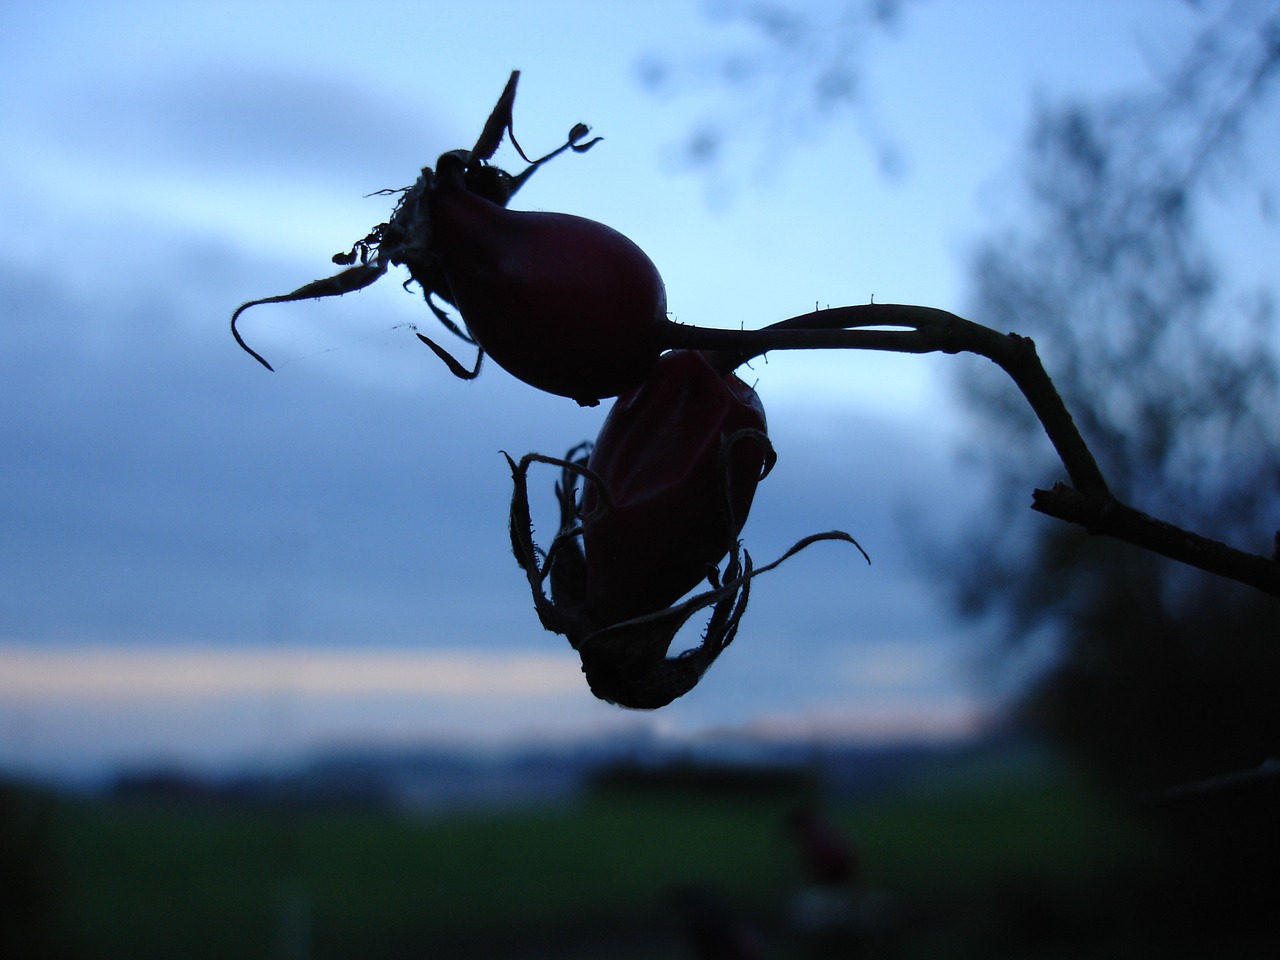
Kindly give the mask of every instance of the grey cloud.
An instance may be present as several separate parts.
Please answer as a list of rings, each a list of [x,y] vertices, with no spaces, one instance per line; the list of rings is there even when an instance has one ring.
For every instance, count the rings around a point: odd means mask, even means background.
[[[435,600],[461,625],[474,609],[476,635],[532,619],[521,594],[490,589],[498,579],[520,586],[515,566],[505,554],[505,508],[509,479],[498,449],[538,437],[537,421],[558,404],[551,398],[510,398],[515,384],[458,384],[407,331],[397,331],[425,386],[414,398],[343,379],[341,354],[269,375],[235,347],[226,328],[230,302],[211,310],[208,299],[187,289],[187,275],[156,263],[152,295],[136,304],[119,289],[69,289],[54,276],[0,277],[0,301],[22,320],[0,362],[0,432],[12,462],[0,481],[6,537],[0,563],[11,590],[3,604],[3,633],[19,638],[95,636],[254,640],[269,628],[331,643],[369,636],[406,643],[443,621],[431,612]],[[306,309],[299,306],[289,318],[306,325]]]
[[[48,92],[55,107],[29,119],[32,129],[44,131],[58,147],[84,156],[87,164],[132,166],[142,169],[184,170],[199,176],[262,176],[264,170],[286,167],[299,176],[323,179],[360,169],[372,178],[391,177],[385,186],[397,187],[416,170],[403,162],[432,165],[435,158],[426,151],[443,140],[438,113],[425,90],[399,95],[366,86],[358,76],[270,69],[254,63],[194,61],[181,72],[152,75],[141,69],[114,76],[70,79],[62,89]]]

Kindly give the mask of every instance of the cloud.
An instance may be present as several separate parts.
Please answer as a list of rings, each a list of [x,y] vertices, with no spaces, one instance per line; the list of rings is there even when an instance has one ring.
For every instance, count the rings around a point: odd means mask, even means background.
[[[97,178],[109,170],[151,180],[157,190],[176,180],[254,179],[289,169],[292,176],[325,181],[344,181],[357,169],[377,176],[415,174],[413,165],[398,171],[390,164],[410,158],[429,163],[429,146],[445,139],[441,122],[433,118],[429,95],[417,90],[409,103],[399,102],[389,92],[367,84],[351,69],[241,62],[229,70],[225,58],[208,48],[181,63],[136,63],[90,79],[76,71],[62,76],[44,96],[59,109],[29,112],[25,124],[24,150],[33,157],[70,162],[92,155]]]
[[[883,696],[847,702],[828,702],[809,704],[803,711],[773,712],[763,713],[746,725],[743,732],[761,739],[810,739],[843,742],[859,741],[870,742],[959,740],[980,733],[990,722],[990,709],[967,696],[951,693],[940,697]]]
[[[856,688],[883,693],[900,691],[911,694],[947,686],[954,670],[953,655],[933,644],[889,643],[863,643],[856,652],[850,654],[835,668],[841,677]]]
[[[258,649],[113,647],[90,646],[47,648],[12,643],[0,646],[0,697],[18,705],[66,701],[78,704],[119,702],[135,708],[150,703],[183,703],[232,698],[289,695],[307,699],[417,696],[461,699],[539,699],[580,692],[582,683],[576,658],[571,654],[542,654],[523,652],[479,652],[439,649],[431,651]]]
[[[338,345],[267,374],[234,346],[226,327],[230,304],[213,298],[190,260],[191,244],[174,236],[167,256],[156,254],[145,291],[121,276],[110,287],[61,281],[53,270],[26,275],[0,270],[0,303],[12,308],[9,345],[0,357],[0,436],[11,458],[0,478],[5,534],[0,567],[9,588],[0,606],[4,631],[42,641],[90,638],[110,642],[178,636],[235,643],[306,636],[319,645],[382,639],[393,644],[460,643],[507,646],[514,627],[527,632],[536,648],[541,635],[505,533],[510,476],[499,450],[562,450],[593,432],[601,414],[525,390],[494,368],[477,384],[459,384],[407,330],[392,330],[373,302],[334,305],[345,321],[346,333],[326,328],[322,303],[262,316],[263,327],[291,331],[296,343],[272,355],[280,362],[299,357],[298,343]],[[391,283],[388,293],[425,313],[420,303]]]

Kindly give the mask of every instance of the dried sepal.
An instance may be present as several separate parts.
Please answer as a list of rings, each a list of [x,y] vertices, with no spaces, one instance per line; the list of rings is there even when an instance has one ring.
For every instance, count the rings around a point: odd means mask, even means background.
[[[236,309],[231,318],[231,331],[237,344],[270,371],[274,369],[266,359],[247,345],[237,328],[238,317],[248,308],[262,304],[281,303],[343,295],[369,286],[386,272],[386,265],[375,263],[351,267],[331,277],[310,282],[288,294],[274,296],[246,302]]]
[[[488,161],[497,150],[505,132],[513,146],[524,160],[530,162],[515,138],[513,126],[513,108],[520,71],[513,70],[501,95],[485,124],[479,137],[470,152],[470,161]]]
[[[563,552],[572,558],[574,550],[581,560],[581,548],[577,541],[577,525],[567,525],[562,506],[561,529],[546,552],[537,547],[533,538],[533,528],[527,488],[528,467],[535,462],[558,466],[567,474],[589,473],[584,465],[569,459],[554,458],[538,454],[527,454],[517,463],[504,452],[512,473],[514,488],[510,509],[509,530],[513,554],[526,575],[533,595],[536,613],[545,629],[568,636],[573,644],[573,638],[590,632],[590,627],[580,605],[572,602],[565,595],[554,599],[546,594],[544,584],[551,576],[553,566]]]
[[[574,448],[565,459],[529,453],[518,464],[507,454],[514,485],[510,511],[510,531],[513,553],[526,575],[540,622],[548,631],[563,634],[580,654],[587,682],[595,696],[615,704],[636,709],[658,709],[690,691],[734,638],[747,605],[751,581],[816,542],[839,541],[850,543],[869,559],[855,539],[843,531],[829,531],[802,538],[773,562],[754,568],[749,555],[734,541],[723,574],[714,566],[708,567],[707,589],[667,608],[609,624],[595,622],[587,613],[582,601],[586,588],[586,568],[580,540],[581,518],[577,513],[576,479],[599,484],[599,478],[585,467],[585,445]],[[560,527],[550,547],[544,552],[535,545],[528,496],[527,473],[533,462],[561,467],[556,493],[560,508]],[[700,644],[673,657],[667,655],[676,636],[694,614],[711,607],[711,614]],[[551,597],[546,593],[546,582],[552,583]],[[596,510],[609,509],[605,501]]]
[[[447,367],[454,376],[460,379],[467,380],[475,379],[479,374],[484,356],[484,350],[477,348],[476,358],[472,367],[468,368],[459,361],[443,347],[420,332],[415,332],[418,339],[428,346]]]
[[[741,443],[755,443],[763,452],[763,460],[756,483],[765,480],[776,464],[778,457],[775,448],[764,431],[756,428],[743,428],[724,436],[717,457],[717,472],[719,484],[719,491],[727,529],[739,532],[746,521],[746,516],[737,516],[735,505],[735,492],[732,487],[733,470],[732,455],[734,448]]]
[[[417,282],[431,311],[449,331],[474,347],[476,340],[435,302],[436,298],[452,306],[457,306],[437,259],[427,200],[435,186],[435,174],[431,167],[424,167],[411,187],[378,191],[370,195],[400,194],[389,220],[376,226],[345,251],[332,255],[333,264],[350,268],[330,277],[314,281],[287,294],[252,300],[238,307],[231,318],[231,329],[235,342],[268,370],[275,369],[262,355],[248,346],[238,330],[238,320],[246,309],[259,305],[340,296],[369,286],[395,265],[408,267],[411,282]],[[449,151],[464,162],[467,188],[493,203],[505,206],[538,167],[566,150],[585,152],[601,138],[582,143],[590,129],[584,124],[574,124],[561,147],[531,162],[514,137],[513,108],[519,70],[513,71],[472,149]],[[488,162],[500,146],[504,133],[528,167],[515,176]],[[478,375],[483,352],[479,353],[473,366],[468,368],[432,340],[418,334],[457,378],[472,379]]]

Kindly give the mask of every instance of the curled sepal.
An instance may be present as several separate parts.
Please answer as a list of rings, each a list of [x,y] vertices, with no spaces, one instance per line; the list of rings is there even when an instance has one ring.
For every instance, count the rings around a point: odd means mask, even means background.
[[[593,694],[604,701],[632,709],[656,709],[664,706],[693,689],[722,651],[732,642],[747,604],[752,573],[750,557],[736,546],[732,549],[724,582],[720,581],[714,567],[708,576],[712,589],[661,611],[605,627],[577,641],[569,638],[581,656],[583,673]],[[694,614],[711,605],[711,618],[698,645],[670,658],[666,655],[677,634]]]
[[[250,301],[238,308],[231,318],[231,329],[237,344],[270,371],[274,367],[245,343],[237,328],[238,317],[251,306],[340,295],[367,287],[393,266],[407,267],[411,281],[419,284],[428,307],[448,330],[474,346],[479,346],[469,330],[452,319],[434,300],[456,306],[451,285],[442,265],[431,213],[431,198],[437,188],[436,171],[424,166],[413,186],[377,191],[370,195],[400,195],[388,221],[378,224],[347,250],[333,255],[333,263],[350,268],[332,277],[307,284],[292,293]],[[590,128],[580,123],[571,128],[564,144],[537,160],[530,160],[514,137],[513,108],[520,71],[512,71],[473,148],[449,151],[441,156],[437,166],[451,162],[462,165],[462,192],[502,208],[538,167],[564,151],[584,152],[600,139],[586,140]],[[506,135],[528,167],[516,177],[488,162]],[[470,369],[437,344],[425,337],[422,338],[458,378],[473,379],[478,373],[482,353]]]
[[[740,499],[733,487],[735,477],[733,452],[736,445],[745,441],[755,445],[762,451],[762,462],[757,476],[752,478],[751,490],[767,477],[777,463],[778,456],[765,431],[749,427],[737,430],[724,436],[717,455],[717,468],[718,488],[727,529],[738,533],[746,522],[746,512],[737,510],[734,506]],[[749,496],[744,498],[748,509],[752,500]]]
[[[583,635],[592,628],[579,602],[567,598],[564,582],[585,578],[573,492],[574,486],[567,478],[580,475],[597,484],[599,479],[586,468],[584,460],[554,458],[538,454],[527,454],[517,463],[504,452],[512,472],[514,487],[510,510],[509,529],[513,553],[528,579],[539,619],[545,629],[568,636]],[[562,467],[562,482],[556,488],[561,505],[561,529],[545,553],[534,544],[532,521],[527,488],[527,470],[535,462]],[[556,599],[547,597],[543,584],[550,576]],[[569,453],[572,458],[581,449],[581,445]],[[559,579],[562,588],[555,590]]]
[[[446,365],[452,374],[459,379],[468,380],[475,379],[479,374],[484,355],[483,349],[477,348],[477,353],[473,368],[468,368],[443,347],[418,331],[415,335],[436,354]]]
[[[585,153],[604,138],[597,137],[583,143],[583,139],[590,131],[590,127],[582,123],[577,123],[569,132],[563,145],[534,161],[521,173],[510,178],[508,198],[516,193],[534,172],[544,163],[558,156],[568,149],[576,153]],[[521,151],[521,155],[527,162],[527,158]]]
[[[526,162],[530,162],[515,138],[513,126],[513,108],[520,71],[513,69],[499,99],[488,118],[476,143],[469,153],[468,162],[475,162],[489,160],[497,150],[505,132],[518,153]]]
[[[792,556],[816,542],[833,540],[851,543],[866,557],[864,549],[848,534],[835,530],[804,537],[771,563],[753,569],[749,554],[734,545],[724,575],[719,577],[713,567],[707,579],[712,588],[661,611],[631,619],[600,629],[575,642],[573,637],[568,637],[580,654],[588,684],[597,697],[620,706],[636,709],[660,709],[691,690],[734,638],[746,608],[752,578],[773,569]],[[700,643],[672,658],[666,654],[680,629],[696,613],[711,606],[712,614]]]
[[[308,283],[290,293],[249,301],[237,308],[230,321],[231,330],[237,344],[270,371],[274,369],[261,355],[247,345],[237,329],[237,321],[241,314],[251,307],[264,304],[281,303],[343,295],[371,285],[387,271],[387,264],[376,261],[351,267],[333,276]]]
[[[842,541],[854,545],[869,562],[866,552],[851,535],[837,530],[806,536],[769,564],[756,569],[738,541],[733,542],[723,575],[714,565],[707,568],[708,589],[664,609],[610,624],[597,622],[585,609],[586,565],[580,538],[582,527],[575,482],[579,477],[605,491],[598,476],[586,467],[587,443],[571,449],[566,459],[528,453],[518,464],[505,453],[515,483],[510,512],[510,533],[513,553],[528,578],[538,618],[546,630],[564,635],[581,656],[584,674],[594,695],[609,702],[634,709],[658,709],[690,691],[733,639],[746,608],[751,581],[817,541]],[[560,509],[560,530],[545,553],[534,544],[526,471],[535,462],[561,467],[561,477],[555,489]],[[700,644],[673,657],[666,656],[675,637],[694,614],[711,607],[711,615]],[[594,508],[600,513],[610,509],[606,499]],[[552,589],[549,598],[544,585],[550,580]]]

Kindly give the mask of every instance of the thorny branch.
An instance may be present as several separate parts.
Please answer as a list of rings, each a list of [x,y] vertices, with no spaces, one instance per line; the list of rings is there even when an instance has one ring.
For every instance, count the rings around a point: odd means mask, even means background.
[[[791,318],[758,330],[740,331],[697,327],[668,322],[663,334],[670,347],[709,350],[717,367],[727,371],[770,351],[794,349],[858,349],[920,354],[968,352],[991,359],[1012,379],[1036,415],[1067,472],[1071,485],[1058,483],[1048,490],[1034,490],[1032,508],[1046,515],[1083,526],[1090,534],[1109,536],[1280,597],[1280,555],[1269,557],[1251,554],[1152,517],[1119,501],[1111,492],[1096,461],[1038,357],[1032,340],[1015,334],[1003,334],[940,309],[902,304],[864,304],[821,310]]]

